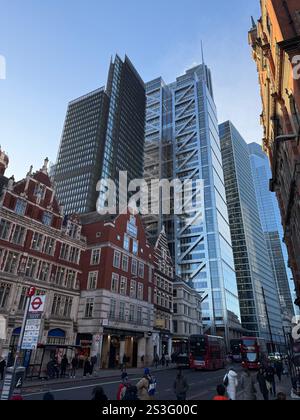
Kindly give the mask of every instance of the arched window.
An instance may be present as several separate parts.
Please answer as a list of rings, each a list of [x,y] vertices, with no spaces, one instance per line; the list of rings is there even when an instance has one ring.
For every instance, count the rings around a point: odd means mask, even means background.
[[[48,334],[48,338],[47,343],[53,345],[64,345],[66,341],[66,334],[64,330],[58,329],[52,329],[54,330],[50,330]]]

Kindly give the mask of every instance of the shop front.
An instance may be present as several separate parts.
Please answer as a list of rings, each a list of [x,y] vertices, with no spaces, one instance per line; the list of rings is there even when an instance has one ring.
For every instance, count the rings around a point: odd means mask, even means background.
[[[145,359],[146,347],[145,338],[145,334],[136,332],[112,330],[113,329],[104,329],[101,362],[101,367],[104,369],[112,369],[124,367],[129,368],[133,368],[140,367]]]
[[[79,364],[79,368],[83,368],[85,360],[92,357],[93,338],[93,334],[78,334],[77,337],[76,344],[80,349],[79,354],[78,352]]]

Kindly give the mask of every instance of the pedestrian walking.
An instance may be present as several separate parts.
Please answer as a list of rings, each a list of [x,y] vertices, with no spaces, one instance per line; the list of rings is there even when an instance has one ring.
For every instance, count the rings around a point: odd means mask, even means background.
[[[229,399],[233,401],[236,401],[237,390],[238,384],[238,375],[234,369],[230,369],[228,373],[225,375],[224,380],[224,385],[226,388]]]
[[[269,400],[269,392],[266,379],[266,374],[264,368],[260,368],[258,373],[257,376],[257,381],[259,385],[260,391],[263,396],[264,400],[267,401]]]
[[[4,358],[2,357],[1,356],[0,363],[0,377],[2,382],[4,379],[4,374],[6,366],[6,362]]]
[[[151,374],[150,370],[147,367],[144,371],[144,375],[142,379],[139,381],[137,385],[138,395],[139,400],[146,401],[150,401],[155,399],[156,387],[157,385],[156,380]]]
[[[174,351],[171,356],[171,362],[173,365],[176,361],[176,354]]]
[[[91,371],[91,363],[89,358],[86,358],[84,365],[84,377],[89,376]]]
[[[178,401],[185,401],[187,397],[187,393],[189,389],[188,383],[183,375],[182,370],[179,370],[175,381],[173,387],[174,391]]]
[[[241,376],[241,388],[243,392],[243,400],[246,401],[253,401],[257,400],[257,395],[256,397],[257,392],[256,390],[254,377],[251,375],[248,369],[245,369]]]
[[[128,359],[126,354],[124,354],[122,361],[122,371],[126,372],[127,368],[127,361]]]
[[[97,360],[98,360],[96,355],[94,355],[91,359],[91,369],[90,374],[93,375],[95,367],[97,364]]]
[[[125,372],[123,372],[121,378],[121,383],[118,388],[117,397],[117,401],[120,401],[124,399],[127,389],[131,385],[129,381],[129,377],[127,373]]]
[[[275,369],[277,377],[278,377],[280,383],[282,381],[282,377],[284,369],[283,366],[283,362],[281,360],[277,360],[279,361],[276,361],[275,365]]]
[[[61,362],[61,378],[65,378],[66,377],[66,373],[67,369],[69,363],[66,355],[64,355]]]
[[[213,401],[229,401],[229,400],[226,396],[226,387],[222,384],[217,386],[217,394],[213,399]]]
[[[269,363],[268,367],[266,369],[266,379],[268,390],[273,397],[275,398],[276,396],[276,385],[275,376],[276,372],[273,366]]]
[[[71,362],[71,372],[70,376],[75,379],[76,377],[76,373],[79,365],[79,361],[76,355],[75,358],[74,356]]]
[[[59,375],[60,373],[57,361],[57,359],[52,359],[48,362],[47,367],[47,375],[49,379],[59,379]]]
[[[96,386],[98,387],[95,387],[92,393],[92,401],[108,401],[108,398],[105,393],[103,388],[100,386]]]
[[[154,361],[155,367],[158,368],[159,362],[159,358],[158,354],[155,354]]]
[[[165,367],[166,361],[165,355],[162,355],[161,361],[162,367]]]
[[[166,363],[166,367],[169,368],[170,362],[170,357],[168,353],[165,357]]]

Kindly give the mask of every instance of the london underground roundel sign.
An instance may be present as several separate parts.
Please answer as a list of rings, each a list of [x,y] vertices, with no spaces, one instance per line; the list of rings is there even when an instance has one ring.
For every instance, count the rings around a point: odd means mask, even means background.
[[[33,313],[40,313],[44,311],[45,301],[46,296],[35,296],[37,295],[31,297],[30,307],[29,311]]]

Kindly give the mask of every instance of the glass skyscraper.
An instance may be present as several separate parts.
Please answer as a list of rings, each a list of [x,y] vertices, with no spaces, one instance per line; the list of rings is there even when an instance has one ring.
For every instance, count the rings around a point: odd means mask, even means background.
[[[270,164],[267,155],[263,152],[262,147],[256,143],[248,144],[253,177],[260,218],[267,245],[275,279],[276,279],[282,306],[284,306],[290,319],[295,315],[292,297],[292,292],[294,285],[292,277],[292,273],[288,266],[287,250],[283,242],[284,235],[281,220],[280,213],[275,193],[270,192],[269,185],[269,181],[272,177],[271,173]]]
[[[251,334],[266,339],[271,344],[273,338],[273,343],[283,344],[282,317],[279,296],[265,239],[260,220],[247,144],[238,131],[231,122],[225,122],[219,126],[221,142],[226,192],[232,241],[237,279],[242,322],[243,327]]]
[[[157,237],[164,223],[175,262],[177,275],[190,284],[197,290],[208,297],[203,304],[203,321],[207,332],[224,334],[227,339],[241,331],[239,303],[226,201],[216,107],[214,101],[211,74],[206,65],[200,65],[187,71],[173,83],[166,85],[160,77],[146,84],[147,105],[146,120],[146,130],[145,177],[148,181],[153,178],[166,179],[193,180],[192,195],[194,200],[197,188],[196,180],[203,180],[202,202],[199,207],[186,210],[183,215],[166,215],[162,214],[144,217],[148,235],[153,238]],[[192,219],[193,224],[187,223]],[[164,197],[160,198],[163,204]]]
[[[146,100],[144,83],[127,56],[123,62],[117,55],[115,60],[111,62],[107,86],[73,101],[69,104],[61,141],[57,162],[55,168],[55,179],[58,199],[65,207],[65,214],[95,212],[99,193],[95,190],[99,179],[111,179],[118,185],[119,171],[128,171],[128,181],[143,177],[144,136],[145,122],[145,108]],[[104,204],[99,200],[100,206]]]
[[[95,209],[95,204],[97,199],[96,186],[100,176],[101,165],[107,120],[109,99],[103,87],[69,103],[57,162],[54,171],[54,177],[56,184],[56,190],[60,203],[64,205],[65,214],[81,213],[89,212]]]

